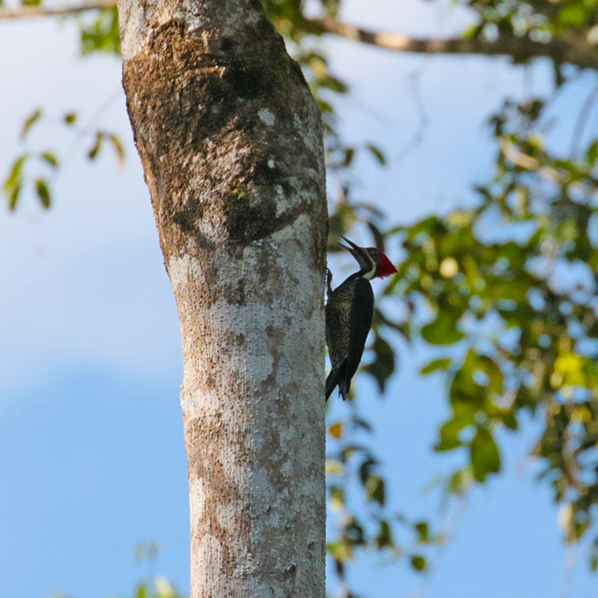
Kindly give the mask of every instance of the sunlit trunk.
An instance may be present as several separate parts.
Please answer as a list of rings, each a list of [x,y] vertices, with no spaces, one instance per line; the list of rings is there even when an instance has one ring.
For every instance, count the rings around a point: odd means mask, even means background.
[[[165,262],[175,293],[180,317],[185,374],[181,392],[189,470],[191,526],[191,597],[324,598],[325,538],[324,427],[324,267],[327,224],[324,163],[320,114],[297,65],[287,56],[283,42],[263,14],[258,0],[162,1],[148,2],[121,0],[119,4],[124,67],[123,78],[131,121],[151,196]]]

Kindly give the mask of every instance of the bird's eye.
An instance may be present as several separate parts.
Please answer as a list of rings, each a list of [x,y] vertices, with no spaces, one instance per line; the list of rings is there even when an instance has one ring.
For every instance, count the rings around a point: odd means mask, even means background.
[[[375,255],[377,251],[376,249],[372,248],[371,248],[368,250],[370,255]]]

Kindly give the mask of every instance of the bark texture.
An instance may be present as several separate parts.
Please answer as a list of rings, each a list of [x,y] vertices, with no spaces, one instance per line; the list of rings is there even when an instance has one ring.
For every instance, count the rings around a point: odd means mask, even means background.
[[[324,347],[323,295],[327,223],[324,162],[320,114],[297,65],[288,57],[282,40],[263,14],[259,0],[121,0],[119,6],[123,61],[123,79],[131,121],[150,192],[166,266],[175,291],[181,325],[185,374],[181,392],[189,470],[191,529],[191,594],[193,598],[249,597],[256,598],[324,597],[325,524]]]

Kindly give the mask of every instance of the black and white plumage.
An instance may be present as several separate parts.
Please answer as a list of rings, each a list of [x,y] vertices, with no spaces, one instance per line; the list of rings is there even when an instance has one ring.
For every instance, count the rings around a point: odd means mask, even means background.
[[[326,338],[331,364],[331,370],[326,381],[326,400],[334,390],[338,386],[340,395],[346,400],[350,390],[351,381],[357,370],[363,354],[367,337],[372,324],[374,308],[374,297],[370,280],[377,277],[385,277],[396,272],[396,269],[384,253],[375,248],[362,248],[345,238],[344,239],[350,246],[340,245],[350,251],[359,264],[360,270],[352,274],[336,289],[332,290],[330,274],[328,280],[327,302],[325,314],[326,318]]]

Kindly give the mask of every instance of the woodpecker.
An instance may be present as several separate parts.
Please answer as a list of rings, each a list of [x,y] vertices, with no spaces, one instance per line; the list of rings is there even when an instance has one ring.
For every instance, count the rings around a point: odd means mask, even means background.
[[[350,275],[343,283],[333,290],[331,286],[332,274],[327,271],[327,300],[325,313],[326,327],[326,341],[332,368],[326,380],[326,401],[337,386],[344,401],[348,396],[352,378],[356,372],[362,357],[366,340],[372,324],[374,307],[374,294],[369,280],[376,278],[383,278],[397,272],[395,267],[384,253],[375,248],[362,248],[344,237],[342,239],[349,244],[340,246],[348,250],[359,264],[360,270]]]

